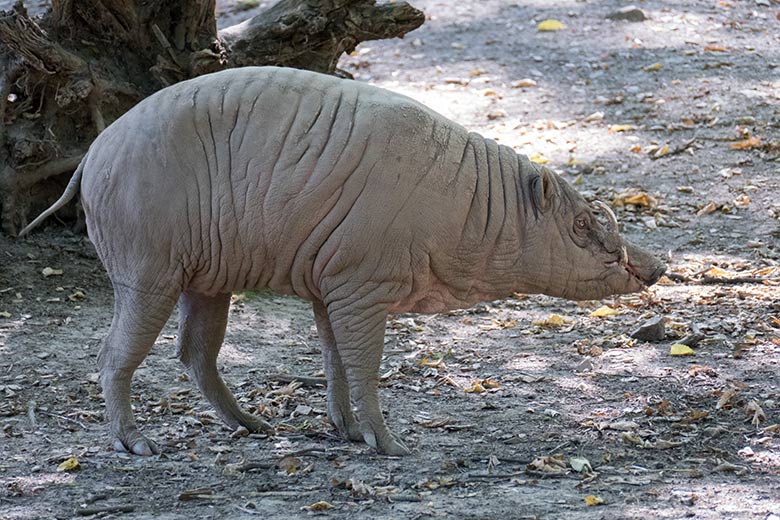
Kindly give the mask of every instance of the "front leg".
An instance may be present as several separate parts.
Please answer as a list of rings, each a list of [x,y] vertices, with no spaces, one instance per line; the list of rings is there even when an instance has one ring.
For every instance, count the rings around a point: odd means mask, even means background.
[[[351,397],[357,408],[360,434],[365,442],[381,453],[389,455],[405,455],[411,453],[401,440],[387,428],[382,413],[378,395],[379,368],[382,356],[388,306],[384,303],[376,301],[375,297],[384,293],[381,286],[377,286],[354,294],[343,300],[329,301],[327,310],[338,352],[348,381]]]
[[[352,411],[346,373],[336,346],[336,342],[328,316],[326,307],[320,302],[314,302],[313,307],[316,325],[323,355],[324,369],[327,381],[327,401],[328,415],[332,423],[345,438],[354,441],[363,441],[363,436]]]

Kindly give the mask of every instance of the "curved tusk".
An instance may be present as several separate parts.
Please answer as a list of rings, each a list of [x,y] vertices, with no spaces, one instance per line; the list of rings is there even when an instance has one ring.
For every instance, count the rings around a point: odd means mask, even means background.
[[[618,221],[614,213],[610,207],[606,204],[598,200],[593,201],[593,205],[602,210],[606,215],[610,222],[613,231],[618,233],[619,226]]]
[[[627,250],[625,246],[621,246],[621,253],[620,264],[624,266],[628,266],[628,257]]]

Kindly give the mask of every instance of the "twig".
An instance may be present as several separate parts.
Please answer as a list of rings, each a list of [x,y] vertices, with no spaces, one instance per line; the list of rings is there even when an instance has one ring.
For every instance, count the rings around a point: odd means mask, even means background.
[[[125,504],[124,505],[106,506],[88,508],[78,509],[74,510],[77,516],[89,516],[107,513],[129,513],[135,511],[135,505]]]
[[[650,156],[651,160],[656,160],[679,154],[687,150],[697,139],[696,135],[694,137],[680,145],[674,149],[664,154],[656,156],[652,155]]]
[[[298,382],[305,386],[327,386],[327,382],[326,378],[319,377],[301,376],[282,374],[274,374],[269,377],[269,379],[285,383]]]
[[[184,68],[177,57],[173,47],[169,42],[157,24],[152,24],[152,31],[160,44],[166,51],[174,63],[183,70]]]
[[[31,425],[31,428],[34,429],[37,427],[37,423],[35,413],[35,409],[37,405],[36,401],[30,400],[28,403],[27,415]]]
[[[699,279],[695,279],[678,273],[668,273],[666,276],[673,281],[699,285],[714,285],[759,284],[767,282],[780,282],[780,278],[741,277],[728,278],[711,276],[705,276]]]
[[[40,413],[44,415],[67,421],[76,424],[86,430],[90,429],[84,424],[84,423],[78,420],[69,417],[56,414],[46,411],[41,410]]]

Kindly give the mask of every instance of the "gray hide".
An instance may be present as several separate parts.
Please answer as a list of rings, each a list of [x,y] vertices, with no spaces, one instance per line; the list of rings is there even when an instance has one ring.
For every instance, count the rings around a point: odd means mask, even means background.
[[[115,310],[111,328],[98,358],[108,415],[117,448],[148,456],[158,449],[138,431],[130,408],[130,381],[178,301],[180,309],[179,354],[194,380],[228,425],[270,430],[268,423],[243,411],[217,373],[216,359],[224,337],[231,291],[266,288],[312,301],[328,382],[328,413],[333,425],[349,439],[363,440],[385,454],[406,454],[407,448],[385,425],[378,400],[377,379],[388,312],[440,312],[527,291],[583,300],[639,290],[657,280],[665,267],[646,252],[622,241],[610,211],[610,226],[601,226],[588,202],[560,178],[507,148],[466,130],[409,98],[360,83],[304,71],[276,68],[240,68],[197,78],[157,92],[120,118],[97,138],[55,210],[80,189],[90,236],[115,288]]]

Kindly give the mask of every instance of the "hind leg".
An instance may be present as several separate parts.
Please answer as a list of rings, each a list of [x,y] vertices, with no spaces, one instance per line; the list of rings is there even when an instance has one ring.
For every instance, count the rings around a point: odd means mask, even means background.
[[[230,302],[230,293],[222,294],[212,297],[185,291],[179,298],[180,321],[179,326],[179,358],[188,369],[190,375],[206,398],[215,408],[218,414],[229,427],[234,429],[242,425],[251,431],[272,431],[273,427],[262,419],[243,410],[223,381],[217,370],[217,358],[224,339]]]
[[[131,407],[130,390],[132,377],[136,369],[148,354],[162,328],[170,315],[175,304],[175,296],[146,293],[122,286],[114,285],[115,305],[111,327],[98,356],[101,383],[106,405],[106,413],[116,450],[147,456],[158,453],[157,447],[140,433],[135,423]]]
[[[313,306],[316,325],[323,355],[324,369],[327,380],[327,401],[328,415],[332,423],[344,437],[354,441],[363,441],[363,435],[352,411],[347,377],[336,346],[336,342],[326,308],[321,302],[315,302]]]

